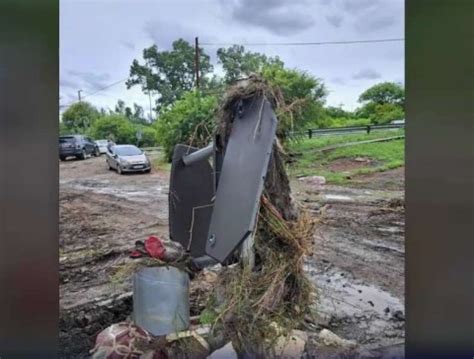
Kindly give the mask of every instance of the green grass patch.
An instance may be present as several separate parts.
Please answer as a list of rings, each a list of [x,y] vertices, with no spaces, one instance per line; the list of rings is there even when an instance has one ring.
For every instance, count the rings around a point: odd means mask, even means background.
[[[218,316],[217,312],[214,311],[206,308],[200,313],[199,320],[200,324],[205,325],[209,325],[214,324],[214,323]]]
[[[294,177],[316,175],[324,176],[329,183],[339,184],[343,184],[347,182],[349,177],[361,174],[367,174],[384,171],[400,167],[404,165],[404,139],[393,140],[385,142],[379,142],[362,144],[339,148],[330,151],[320,152],[318,150],[328,146],[350,142],[355,142],[380,138],[397,136],[405,134],[403,130],[399,131],[382,131],[369,134],[358,134],[331,136],[327,136],[295,142],[290,145],[290,152],[297,154],[297,161],[291,164],[288,169],[290,176]],[[330,168],[332,163],[337,160],[344,159],[348,159],[352,160],[359,157],[367,158],[372,161],[365,166],[362,164],[353,169],[341,171],[337,171]]]
[[[355,133],[343,135],[334,135],[316,136],[311,139],[307,138],[296,140],[291,140],[288,144],[290,152],[301,152],[310,150],[314,150],[333,145],[351,142],[355,142],[374,139],[404,135],[406,131],[402,130],[396,130],[374,131],[369,134],[365,133]]]
[[[161,153],[157,155],[150,159],[152,163],[152,168],[156,170],[158,170],[166,172],[170,172],[171,168],[171,163],[169,163],[166,159],[164,154],[162,153]]]

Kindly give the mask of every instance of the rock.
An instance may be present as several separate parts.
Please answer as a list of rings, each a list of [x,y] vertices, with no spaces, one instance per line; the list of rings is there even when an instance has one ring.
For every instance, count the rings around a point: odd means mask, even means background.
[[[318,337],[322,344],[329,346],[349,349],[354,348],[357,346],[356,342],[352,340],[348,340],[341,338],[334,333],[327,329],[324,329],[320,332]]]
[[[386,330],[388,331],[384,331],[386,332],[384,333],[387,338],[393,338],[398,336],[398,333],[396,331],[392,330]]]
[[[326,182],[326,181],[325,177],[321,176],[307,176],[309,177],[305,177],[299,178],[299,180],[311,185],[319,187],[320,186],[324,185]]]
[[[229,342],[223,347],[215,351],[208,356],[207,359],[237,359],[238,357],[236,352],[235,351],[231,342]]]
[[[368,162],[371,161],[367,158],[363,157],[356,157],[354,160],[354,161],[359,162]]]
[[[405,321],[405,317],[403,312],[400,310],[398,310],[394,312],[392,316],[392,319],[396,321]]]
[[[308,338],[307,334],[301,331],[293,330],[289,337],[281,336],[277,339],[273,349],[274,349],[274,354],[276,357],[289,358],[299,358],[303,355]]]

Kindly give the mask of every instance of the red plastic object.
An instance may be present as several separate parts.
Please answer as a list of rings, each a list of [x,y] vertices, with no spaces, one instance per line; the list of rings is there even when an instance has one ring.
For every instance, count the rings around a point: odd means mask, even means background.
[[[151,257],[159,259],[164,259],[166,250],[161,240],[154,236],[150,236],[145,242],[144,244],[146,250]]]
[[[133,258],[138,258],[143,257],[143,253],[137,250],[133,250],[130,254],[130,257]]]

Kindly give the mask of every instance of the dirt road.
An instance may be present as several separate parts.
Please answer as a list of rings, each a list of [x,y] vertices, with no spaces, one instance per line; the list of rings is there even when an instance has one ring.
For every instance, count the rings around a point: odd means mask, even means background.
[[[325,327],[346,338],[356,340],[368,349],[403,343],[404,334],[404,249],[403,170],[394,170],[387,173],[357,178],[352,187],[316,186],[303,180],[294,180],[292,184],[295,194],[320,219],[313,257],[307,261],[307,270],[319,289],[319,300],[316,304],[321,317],[318,326]],[[154,169],[151,174],[130,174],[121,176],[107,169],[104,157],[77,161],[72,160],[60,163],[60,304],[61,308],[60,329],[61,358],[86,358],[97,332],[114,322],[125,319],[131,312],[131,283],[129,279],[118,280],[113,275],[124,263],[128,263],[128,252],[136,240],[143,240],[153,234],[167,240],[168,226],[167,193],[169,173]]]

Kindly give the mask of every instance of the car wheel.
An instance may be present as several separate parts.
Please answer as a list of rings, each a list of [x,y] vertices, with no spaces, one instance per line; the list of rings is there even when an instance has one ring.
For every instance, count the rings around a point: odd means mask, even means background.
[[[64,156],[60,156],[60,159],[61,161],[65,161],[66,157]]]
[[[99,157],[100,156],[100,152],[98,148],[95,148],[94,155],[95,157]]]
[[[86,150],[84,149],[83,149],[80,156],[80,159],[85,160],[87,156]]]
[[[151,171],[151,169],[148,169],[143,172],[145,173],[150,173]]]
[[[123,173],[122,169],[120,165],[117,165],[117,173],[121,175],[122,173],[123,175]]]

